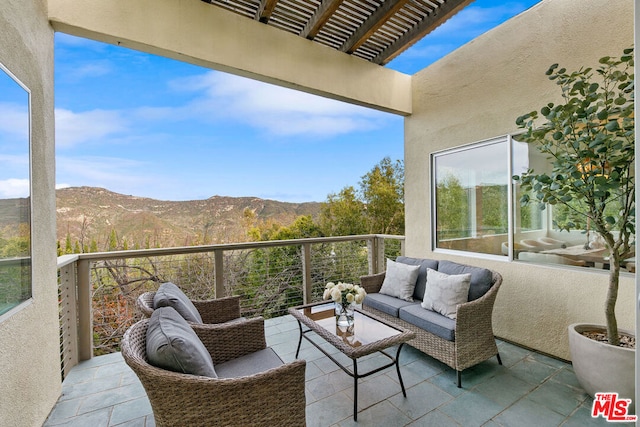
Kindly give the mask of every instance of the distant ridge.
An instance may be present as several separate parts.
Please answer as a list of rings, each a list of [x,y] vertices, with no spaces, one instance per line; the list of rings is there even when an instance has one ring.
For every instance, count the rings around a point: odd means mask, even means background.
[[[287,226],[300,215],[310,215],[316,220],[322,204],[317,202],[301,203],[290,203],[252,197],[237,197],[215,196],[202,200],[180,201],[165,201],[116,193],[103,188],[89,187],[71,187],[56,190],[57,230],[57,239],[63,246],[68,233],[73,243],[77,241],[89,247],[91,240],[98,242],[98,250],[106,250],[111,230],[115,230],[121,246],[125,238],[130,249],[137,245],[144,247],[146,241],[152,247],[164,247],[203,244],[231,243],[247,241],[246,231],[260,222],[273,221]],[[244,213],[252,211],[253,215],[248,216]]]

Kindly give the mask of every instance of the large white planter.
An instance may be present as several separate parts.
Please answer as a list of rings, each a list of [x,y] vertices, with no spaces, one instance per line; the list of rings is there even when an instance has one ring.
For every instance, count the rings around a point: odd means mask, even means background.
[[[584,337],[580,332],[591,330],[606,330],[602,325],[584,324],[573,324],[568,327],[569,337],[569,344],[574,371],[579,382],[586,392],[593,397],[596,392],[617,392],[621,398],[632,399],[631,415],[635,413],[635,349],[631,349],[613,346]],[[634,337],[635,333],[625,330],[620,330],[620,333],[628,334]]]

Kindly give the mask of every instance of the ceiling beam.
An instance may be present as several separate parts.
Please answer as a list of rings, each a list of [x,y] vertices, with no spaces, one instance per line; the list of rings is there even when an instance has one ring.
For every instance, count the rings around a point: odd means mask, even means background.
[[[373,57],[372,62],[382,65],[386,64],[424,37],[472,2],[474,0],[447,0],[446,3],[435,9],[434,13],[423,20],[415,27],[396,40],[374,58]]]
[[[313,40],[320,30],[332,16],[342,3],[344,0],[323,0],[320,5],[316,10],[299,35],[308,39]]]
[[[222,8],[191,0],[158,1],[154,0],[48,0],[48,18],[54,30],[174,59],[207,68],[221,71],[333,99],[405,116],[411,114],[412,108],[411,76],[343,53],[328,47]],[[149,19],[149,10],[154,10],[154,19]]]
[[[356,32],[353,33],[344,43],[339,50],[351,54],[361,46],[373,34],[381,27],[399,10],[410,0],[385,0],[377,10],[366,19]]]
[[[258,20],[263,23],[267,23],[269,20],[278,1],[279,0],[261,0],[259,7],[254,18],[256,20]]]

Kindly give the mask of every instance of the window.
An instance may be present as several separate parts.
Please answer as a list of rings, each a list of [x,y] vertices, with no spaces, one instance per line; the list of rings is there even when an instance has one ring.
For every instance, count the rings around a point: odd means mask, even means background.
[[[0,63],[0,162],[3,166],[0,170],[0,316],[31,297],[31,237],[30,168],[30,95],[28,89],[13,76],[4,66]]]
[[[510,180],[508,164],[509,149],[507,137],[432,155],[432,170],[434,174],[435,216],[434,240],[436,248],[458,250],[497,255],[503,254],[501,245],[507,238],[509,227],[509,202],[508,191]]]
[[[518,136],[507,136],[431,154],[432,175],[433,249],[461,251],[503,257],[519,261],[583,267],[608,268],[608,255],[603,244],[599,245],[588,221],[569,207],[559,204],[552,206],[533,203],[521,207],[520,200],[524,194],[519,182],[510,178],[532,169],[538,172],[551,171],[552,166],[549,159],[529,144],[518,141]],[[633,252],[622,267],[634,272]],[[609,206],[609,210],[616,211],[616,206]],[[569,222],[571,231],[565,231]]]

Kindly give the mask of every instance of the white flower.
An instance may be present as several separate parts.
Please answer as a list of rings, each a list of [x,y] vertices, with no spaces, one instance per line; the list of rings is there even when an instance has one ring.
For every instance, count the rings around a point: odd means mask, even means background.
[[[350,304],[352,303],[361,304],[366,295],[365,289],[360,286],[349,283],[338,282],[337,284],[333,282],[328,282],[323,293],[323,299],[326,300],[330,299],[341,304],[345,301]]]

